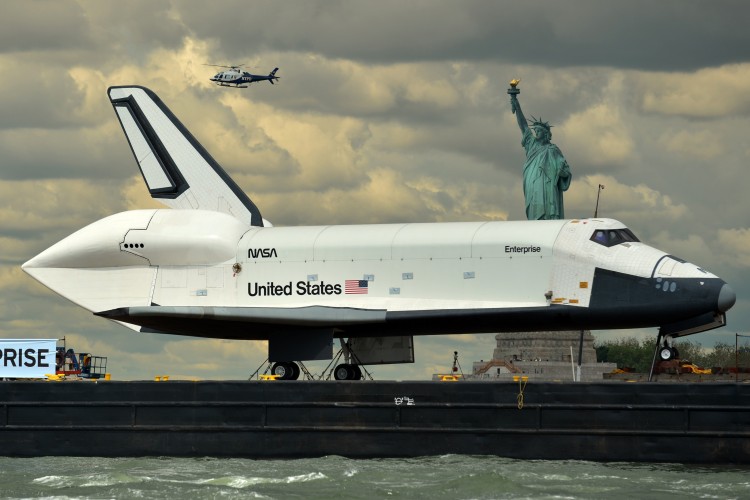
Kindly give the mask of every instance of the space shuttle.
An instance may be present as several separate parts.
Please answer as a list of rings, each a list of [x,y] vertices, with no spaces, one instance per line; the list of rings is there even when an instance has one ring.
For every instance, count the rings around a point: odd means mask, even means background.
[[[125,211],[91,223],[24,263],[23,270],[50,289],[92,313],[141,333],[180,335],[221,339],[266,340],[273,373],[284,379],[296,379],[300,372],[298,361],[332,359],[334,340],[343,338],[347,356],[333,371],[337,380],[360,379],[362,364],[414,362],[413,335],[658,327],[657,349],[665,360],[670,356],[669,340],[723,326],[736,298],[731,286],[710,271],[641,242],[621,221],[604,218],[541,221],[498,221],[275,227],[262,216],[258,208],[152,90],[139,86],[109,87],[108,95],[151,196],[170,208]]]

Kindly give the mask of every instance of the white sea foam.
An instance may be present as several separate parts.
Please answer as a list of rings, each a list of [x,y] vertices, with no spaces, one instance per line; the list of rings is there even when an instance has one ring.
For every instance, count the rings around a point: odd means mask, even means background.
[[[139,477],[135,477],[131,475],[122,473],[106,474],[92,474],[84,477],[84,482],[81,483],[80,487],[95,487],[119,485],[151,481],[153,479],[147,476]]]
[[[354,500],[393,496],[453,500],[464,498],[650,498],[679,495],[684,498],[745,498],[750,488],[747,466],[696,466],[673,464],[601,463],[578,461],[529,461],[499,458],[451,455],[443,457],[361,460],[332,457],[291,460],[211,459],[170,458],[54,458],[17,459],[0,457],[0,482],[3,498],[45,498],[67,500],[69,495],[79,499],[126,498],[184,499],[191,498],[325,498],[340,497]]]
[[[325,479],[328,477],[324,474],[319,472],[315,472],[307,474],[287,477],[285,481],[287,483],[307,482],[321,479]]]
[[[207,484],[221,486],[226,486],[238,489],[246,488],[250,486],[254,486],[266,484],[287,484],[312,481],[322,479],[327,479],[326,475],[319,472],[314,472],[307,474],[283,477],[263,477],[229,476],[206,479],[193,482],[196,484]]]
[[[49,476],[45,476],[33,479],[32,483],[40,484],[52,487],[62,487],[71,486],[75,483],[70,477],[64,476],[60,476],[53,475]]]

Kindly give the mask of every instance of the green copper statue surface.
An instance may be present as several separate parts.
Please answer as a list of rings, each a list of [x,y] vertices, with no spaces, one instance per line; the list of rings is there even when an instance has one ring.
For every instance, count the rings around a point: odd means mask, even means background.
[[[514,79],[509,90],[512,111],[516,116],[518,124],[522,132],[522,144],[526,153],[526,159],[523,170],[523,182],[525,201],[525,209],[528,220],[547,220],[564,219],[563,192],[569,188],[572,176],[568,164],[559,148],[550,142],[551,138],[551,126],[547,123],[533,117],[529,125],[521,109],[517,96],[520,92],[516,87],[520,81]]]

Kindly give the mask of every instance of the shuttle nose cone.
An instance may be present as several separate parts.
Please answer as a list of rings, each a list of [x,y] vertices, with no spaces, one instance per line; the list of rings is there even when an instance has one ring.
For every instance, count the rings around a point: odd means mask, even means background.
[[[734,291],[728,284],[724,284],[720,290],[717,302],[718,310],[721,312],[726,312],[735,304],[736,300],[736,295]]]

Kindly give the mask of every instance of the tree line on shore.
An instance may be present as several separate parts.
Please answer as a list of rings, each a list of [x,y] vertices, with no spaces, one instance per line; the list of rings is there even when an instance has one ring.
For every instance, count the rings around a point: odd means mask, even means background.
[[[750,343],[742,343],[735,351],[735,344],[718,343],[712,348],[705,348],[699,343],[686,340],[677,340],[671,345],[679,351],[679,359],[705,368],[731,368],[750,369]],[[601,341],[597,340],[594,344],[598,361],[616,363],[618,368],[623,369],[629,368],[637,372],[649,372],[654,355],[655,339],[646,339],[640,340],[631,337],[614,340]]]

